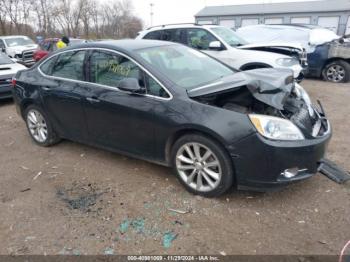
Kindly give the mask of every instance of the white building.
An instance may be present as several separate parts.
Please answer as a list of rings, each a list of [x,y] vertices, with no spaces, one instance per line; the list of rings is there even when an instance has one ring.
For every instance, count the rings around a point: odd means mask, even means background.
[[[234,28],[238,28],[244,26],[258,24],[291,24],[289,23],[319,25],[323,27],[331,29],[340,35],[346,34],[350,34],[350,0],[325,0],[321,1],[290,2],[276,3],[252,4],[241,5],[219,6],[208,6],[204,8],[195,15],[197,24],[218,24]]]

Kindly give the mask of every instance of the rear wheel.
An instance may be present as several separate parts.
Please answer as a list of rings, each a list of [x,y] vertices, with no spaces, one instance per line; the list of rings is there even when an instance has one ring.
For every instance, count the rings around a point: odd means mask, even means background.
[[[194,135],[186,135],[177,140],[172,149],[172,166],[178,178],[188,191],[192,193],[208,197],[216,197],[226,192],[233,185],[233,170],[232,163],[228,155],[225,151],[222,146],[215,141],[202,135],[192,134]]]
[[[40,107],[34,105],[30,105],[25,111],[25,117],[27,128],[31,137],[34,141],[36,143],[41,146],[47,147],[59,142],[60,139],[54,131],[50,122],[46,115]]]
[[[322,73],[324,80],[336,83],[341,83],[348,82],[350,79],[350,64],[346,62],[341,60],[337,60],[330,63],[326,65]]]

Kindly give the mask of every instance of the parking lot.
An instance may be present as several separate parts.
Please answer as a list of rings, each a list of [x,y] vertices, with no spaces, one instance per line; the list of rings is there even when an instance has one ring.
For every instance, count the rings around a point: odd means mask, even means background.
[[[349,239],[350,231],[350,184],[339,185],[319,174],[311,179],[274,193],[231,192],[218,199],[208,199],[188,194],[172,174],[170,169],[68,141],[64,141],[51,148],[40,148],[31,141],[24,123],[16,113],[12,101],[0,103],[0,243],[0,254],[203,254],[338,254]],[[350,171],[349,134],[350,84],[333,84],[316,80],[305,80],[302,84],[310,94],[313,100],[320,99],[333,126],[333,135],[328,152],[328,157]]]

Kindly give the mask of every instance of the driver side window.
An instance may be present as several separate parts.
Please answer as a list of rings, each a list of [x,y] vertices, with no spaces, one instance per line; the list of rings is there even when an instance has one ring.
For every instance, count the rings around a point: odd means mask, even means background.
[[[134,78],[138,80],[141,87],[144,87],[144,83],[143,76],[141,69],[134,63],[128,59],[118,54],[109,52],[101,51],[94,51],[90,58],[90,81],[94,83],[113,87],[117,87],[120,81],[126,78]]]
[[[95,51],[91,54],[90,61],[90,81],[94,83],[113,87],[117,88],[120,81],[126,78],[134,78],[138,80],[140,86],[144,88],[146,94],[165,98],[169,97],[168,93],[161,87],[159,83],[149,76],[137,65],[129,59],[119,54],[105,51]]]
[[[201,50],[209,50],[209,46],[210,42],[217,41],[218,41],[211,33],[206,30],[202,29],[194,28],[190,28],[188,29],[187,30],[187,45],[193,48],[195,48]]]

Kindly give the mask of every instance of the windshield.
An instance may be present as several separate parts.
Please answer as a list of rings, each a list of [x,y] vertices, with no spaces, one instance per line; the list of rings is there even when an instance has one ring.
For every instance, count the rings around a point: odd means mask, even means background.
[[[228,44],[233,47],[240,46],[248,44],[248,42],[239,36],[232,30],[228,28],[224,27],[214,27],[210,29],[213,31]]]
[[[10,64],[14,63],[7,55],[1,54],[0,55],[0,65]]]
[[[223,77],[230,75],[234,72],[233,70],[210,57],[196,50],[180,45],[170,45],[137,50],[137,53],[147,62],[177,85],[186,89],[190,89],[213,82]]]
[[[20,46],[31,45],[35,43],[29,38],[27,37],[15,37],[17,38],[13,38],[5,39],[5,41],[8,47]]]

